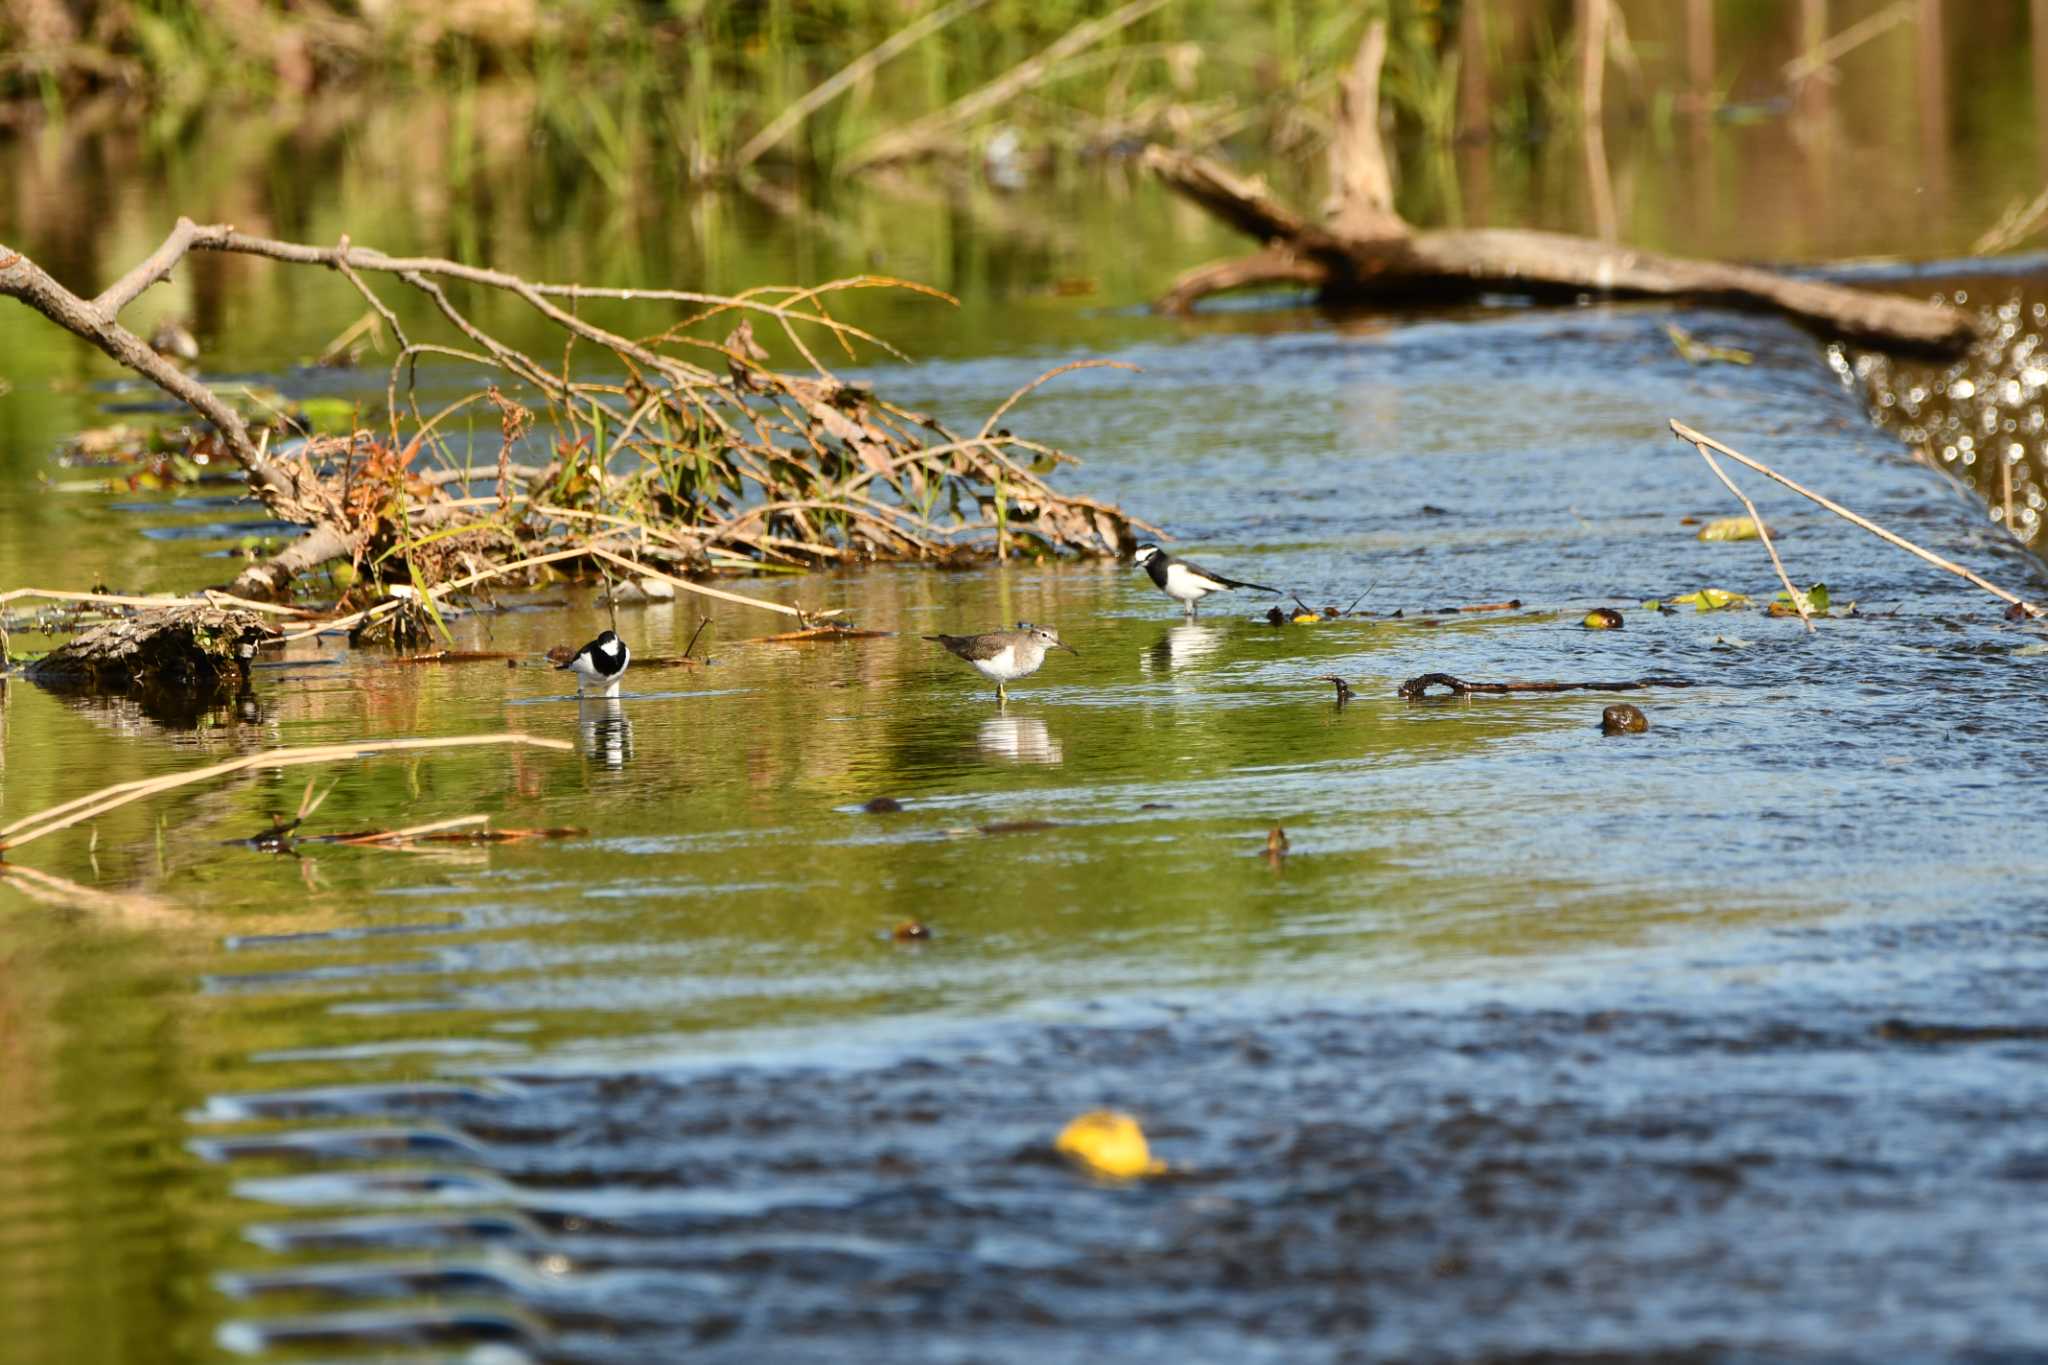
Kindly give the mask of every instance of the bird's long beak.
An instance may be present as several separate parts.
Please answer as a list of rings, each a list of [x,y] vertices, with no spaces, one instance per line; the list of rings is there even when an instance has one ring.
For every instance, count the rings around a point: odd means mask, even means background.
[[[1078,657],[1078,651],[1073,649],[1071,646],[1063,642],[1057,642],[1056,647]]]

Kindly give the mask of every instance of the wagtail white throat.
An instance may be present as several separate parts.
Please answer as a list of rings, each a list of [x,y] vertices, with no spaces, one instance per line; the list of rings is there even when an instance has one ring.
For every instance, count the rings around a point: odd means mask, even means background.
[[[567,663],[558,665],[558,670],[570,671],[577,675],[579,695],[598,690],[606,696],[616,696],[631,657],[629,647],[608,628],[576,652]]]

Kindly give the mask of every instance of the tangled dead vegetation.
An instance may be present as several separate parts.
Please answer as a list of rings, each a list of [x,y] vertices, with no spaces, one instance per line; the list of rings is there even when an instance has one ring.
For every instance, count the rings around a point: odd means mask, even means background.
[[[1000,426],[1012,405],[1055,373],[1116,362],[1065,365],[1015,393],[972,432],[957,431],[831,372],[815,347],[897,354],[884,340],[830,315],[830,294],[883,287],[948,297],[910,282],[866,276],[810,288],[770,287],[728,297],[691,292],[549,284],[443,259],[395,257],[342,240],[331,248],[276,241],[183,219],[155,253],[93,300],[73,295],[25,257],[0,246],[0,293],[20,299],[185,402],[213,426],[204,437],[233,461],[269,512],[307,531],[273,558],[247,566],[228,589],[244,598],[280,598],[299,574],[340,561],[352,569],[359,599],[395,583],[421,594],[458,577],[478,581],[550,564],[561,573],[617,565],[681,579],[726,570],[1038,554],[1116,555],[1153,528],[1102,502],[1053,490],[1046,478],[1073,457]],[[252,420],[120,325],[119,312],[195,250],[239,253],[335,270],[357,291],[399,346],[386,380],[386,422],[323,437]],[[561,365],[546,365],[485,332],[450,298],[449,283],[505,292],[533,308],[564,335]],[[426,296],[458,340],[414,339],[369,281],[388,276]],[[483,381],[465,396],[430,413],[421,407],[416,370],[422,358],[476,367]],[[499,429],[496,461],[470,466],[456,452],[449,433],[487,407]],[[628,336],[582,315],[586,304],[623,314],[625,304],[661,308],[670,316],[653,335]],[[808,368],[801,374],[773,369],[755,326],[776,328]]]

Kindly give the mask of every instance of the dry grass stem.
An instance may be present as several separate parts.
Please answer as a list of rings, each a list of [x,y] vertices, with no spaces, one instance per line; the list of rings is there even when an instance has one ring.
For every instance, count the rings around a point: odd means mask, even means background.
[[[56,875],[16,864],[0,863],[0,885],[12,885],[18,892],[42,904],[65,910],[86,909],[141,917],[182,921],[188,917],[168,903],[147,895],[99,890]]]
[[[799,609],[753,597],[712,588],[653,569],[603,547],[592,547],[592,554],[637,574],[663,581],[679,589],[715,599],[771,611],[803,619],[806,614]]]
[[[215,605],[226,604],[269,615],[305,617],[314,614],[302,608],[245,600],[217,590],[205,590],[191,597],[164,594],[139,596],[30,588],[17,588],[0,593],[0,607],[21,599],[36,599],[121,606],[148,607],[189,607],[200,601]]]
[[[1827,71],[1834,63],[1857,47],[1879,36],[1900,23],[1913,21],[1914,7],[1910,0],[1898,0],[1893,5],[1847,27],[1839,33],[1783,65],[1780,72],[1788,85],[1796,86],[1810,77]]]
[[[1704,445],[1695,445],[1696,449],[1716,476],[1741,502],[1754,524],[1781,581],[1808,634],[1815,633],[1806,597],[1791,580],[1775,547],[1763,518],[1752,501],[1730,478]]]
[[[2037,619],[2048,614],[2047,610],[1995,585],[1969,569],[1923,548],[1805,487],[1756,460],[1742,454],[1672,418],[1669,425],[1676,436],[1704,452],[1710,448],[1776,481],[1857,526],[1937,567],[1960,577],[1992,595],[2017,607],[2030,618]]]
[[[936,9],[903,28],[800,97],[744,145],[733,157],[730,169],[740,172],[785,138],[814,113],[894,57],[952,21],[981,7],[988,0],[958,0]]]
[[[267,751],[190,772],[115,784],[0,827],[0,854],[132,802],[164,792],[240,771],[352,760],[395,752],[504,744],[531,746],[573,753],[573,744],[512,731],[492,735],[372,741]]]
[[[360,835],[335,841],[347,845],[367,845],[402,841],[437,832],[486,824],[490,817],[484,813],[421,824],[399,829]]]

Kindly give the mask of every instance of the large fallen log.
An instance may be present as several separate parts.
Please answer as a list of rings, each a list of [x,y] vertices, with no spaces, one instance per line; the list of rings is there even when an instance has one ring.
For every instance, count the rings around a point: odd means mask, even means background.
[[[153,608],[89,628],[71,641],[28,666],[26,675],[34,682],[59,689],[116,691],[162,689],[199,696],[234,690],[247,683],[250,660],[259,645],[276,634],[254,614],[238,609],[195,605]]]
[[[1242,177],[1205,158],[1152,146],[1144,161],[1167,185],[1262,244],[1252,255],[1206,265],[1184,274],[1156,304],[1162,311],[1185,312],[1200,298],[1227,290],[1278,284],[1315,287],[1330,302],[1438,301],[1503,290],[1539,298],[1584,295],[1673,298],[1778,312],[1836,336],[1886,349],[1952,354],[1976,337],[1972,318],[1945,305],[1779,274],[1756,267],[1675,257],[1560,233],[1506,229],[1418,231],[1398,217],[1386,201],[1390,182],[1378,136],[1376,87],[1385,38],[1376,20],[1342,89],[1332,160],[1333,200],[1324,223],[1314,222],[1279,200],[1258,179]]]

